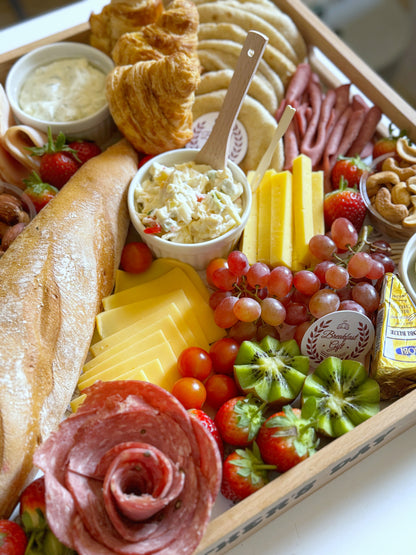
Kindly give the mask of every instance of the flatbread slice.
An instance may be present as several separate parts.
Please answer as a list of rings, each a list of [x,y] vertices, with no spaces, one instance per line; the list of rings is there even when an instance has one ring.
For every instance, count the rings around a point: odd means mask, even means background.
[[[269,146],[277,125],[275,118],[256,100],[250,96],[246,95],[237,118],[245,128],[248,138],[248,147],[246,155],[239,165],[246,172],[256,169],[262,157]],[[220,111],[227,91],[224,89],[196,96],[193,107],[193,121],[207,113]],[[284,163],[283,142],[281,138],[271,162],[270,167],[277,171],[281,171]]]

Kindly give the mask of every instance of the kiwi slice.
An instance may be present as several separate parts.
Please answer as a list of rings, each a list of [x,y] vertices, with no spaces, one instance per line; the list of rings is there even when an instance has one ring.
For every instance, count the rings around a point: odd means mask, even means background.
[[[338,437],[349,431],[362,422],[380,411],[380,389],[378,384],[374,379],[370,378],[364,366],[359,361],[351,360],[342,360],[336,357],[329,357],[320,363],[313,373],[307,377],[303,386],[301,398],[303,403],[313,396],[316,400],[316,410],[315,417],[317,430],[324,435],[331,437]]]
[[[295,340],[280,341],[270,336],[266,336],[259,342],[246,340],[241,343],[234,365],[234,375],[239,386],[246,394],[251,393],[267,403],[278,404],[285,404],[294,400],[300,392],[309,369],[309,358],[300,354],[300,350]]]

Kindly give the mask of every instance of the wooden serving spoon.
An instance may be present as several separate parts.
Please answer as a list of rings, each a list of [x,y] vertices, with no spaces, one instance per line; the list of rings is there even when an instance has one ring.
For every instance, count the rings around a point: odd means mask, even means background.
[[[233,75],[222,106],[208,139],[195,158],[195,163],[207,164],[216,169],[223,169],[226,165],[228,157],[229,139],[233,129],[239,111],[268,41],[266,36],[256,31],[251,30],[248,33],[239,56]]]

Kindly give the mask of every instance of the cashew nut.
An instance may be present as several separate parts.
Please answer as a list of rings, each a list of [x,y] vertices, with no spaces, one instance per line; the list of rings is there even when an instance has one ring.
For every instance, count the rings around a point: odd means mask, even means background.
[[[396,151],[399,156],[403,159],[413,164],[416,164],[416,145],[411,145],[405,137],[402,137],[397,140],[396,147]]]
[[[393,157],[388,157],[383,161],[382,166],[382,171],[392,171],[396,173],[399,177],[401,181],[406,181],[409,177],[416,176],[416,165],[403,167],[399,166],[397,160]]]
[[[402,204],[406,206],[410,205],[410,199],[411,195],[409,191],[405,182],[401,181],[391,189],[391,199],[394,204]]]
[[[366,183],[367,191],[368,196],[371,197],[376,194],[381,186],[391,184],[396,185],[400,182],[400,178],[395,172],[391,171],[380,171],[382,172],[377,172],[369,176]]]
[[[402,204],[394,204],[391,199],[391,194],[389,190],[385,187],[381,187],[377,193],[375,199],[374,204],[375,208],[380,215],[392,223],[399,223],[410,214],[406,206]]]

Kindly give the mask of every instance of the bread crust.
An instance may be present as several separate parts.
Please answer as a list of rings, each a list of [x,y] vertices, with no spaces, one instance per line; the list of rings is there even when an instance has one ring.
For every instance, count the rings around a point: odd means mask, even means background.
[[[36,217],[12,244],[0,260],[0,518],[8,518],[16,505],[20,492],[33,473],[32,456],[35,449],[61,421],[70,401],[86,356],[93,333],[95,317],[101,307],[101,299],[111,292],[129,224],[126,196],[129,182],[137,170],[137,153],[127,141],[123,139],[83,165],[59,193]]]

